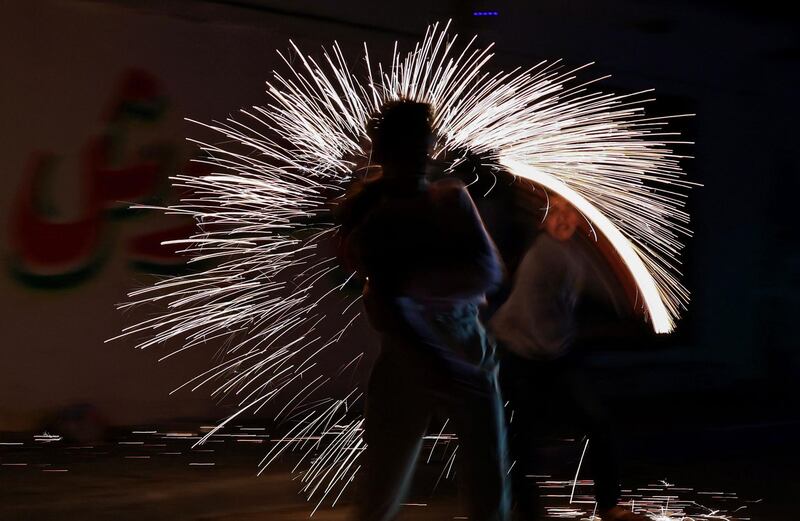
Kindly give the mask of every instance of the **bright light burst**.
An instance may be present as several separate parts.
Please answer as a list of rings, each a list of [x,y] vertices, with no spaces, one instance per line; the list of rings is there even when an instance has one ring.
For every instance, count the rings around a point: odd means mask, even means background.
[[[671,151],[675,134],[663,131],[667,118],[644,117],[645,92],[622,96],[591,91],[575,77],[580,69],[564,69],[559,61],[506,72],[488,72],[492,46],[477,48],[473,39],[459,47],[456,37],[436,24],[429,28],[423,40],[404,56],[395,48],[389,68],[372,62],[365,47],[363,76],[352,73],[338,44],[325,52],[321,63],[303,54],[293,43],[290,57],[279,53],[289,70],[268,83],[269,105],[241,111],[241,118],[202,125],[224,137],[225,146],[198,142],[213,173],[197,176],[177,175],[173,183],[193,194],[164,210],[194,217],[197,234],[178,242],[199,269],[195,273],[169,278],[129,294],[133,300],[120,308],[154,302],[165,306],[157,316],[125,329],[122,336],[140,337],[140,349],[173,341],[181,345],[163,358],[217,339],[225,339],[214,366],[184,385],[194,390],[213,382],[215,396],[235,398],[239,410],[216,428],[220,428],[243,413],[255,413],[270,404],[277,419],[293,426],[261,462],[265,467],[289,448],[305,451],[304,491],[311,497],[338,498],[358,468],[357,457],[364,447],[360,419],[348,413],[359,392],[337,399],[324,390],[338,375],[325,373],[317,364],[360,315],[353,299],[330,281],[338,265],[325,241],[337,232],[326,205],[350,183],[354,164],[367,161],[366,124],[385,101],[404,98],[430,103],[434,109],[435,157],[446,157],[448,152],[468,150],[565,197],[611,242],[631,272],[654,330],[669,333],[689,297],[679,280],[678,259],[689,216],[682,208],[689,183],[683,179],[678,156]],[[360,354],[343,367],[357,366]]]

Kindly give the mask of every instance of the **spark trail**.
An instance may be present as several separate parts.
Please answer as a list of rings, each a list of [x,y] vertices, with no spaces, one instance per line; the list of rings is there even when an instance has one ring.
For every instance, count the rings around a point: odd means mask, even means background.
[[[238,118],[199,124],[218,135],[223,145],[195,140],[211,173],[197,176],[176,175],[172,183],[191,194],[163,211],[194,217],[197,233],[174,243],[190,256],[196,272],[161,280],[129,294],[131,301],[120,305],[121,310],[146,303],[159,306],[157,315],[126,328],[120,336],[136,337],[140,349],[164,344],[179,345],[162,358],[223,341],[210,368],[182,386],[193,390],[211,386],[213,396],[234,401],[239,409],[197,443],[205,441],[234,418],[268,409],[288,430],[261,463],[267,465],[288,450],[306,450],[303,486],[309,497],[337,497],[351,480],[361,450],[360,419],[349,412],[359,392],[338,399],[326,390],[338,376],[321,370],[323,356],[334,356],[355,368],[362,353],[349,353],[339,340],[360,315],[342,281],[334,281],[337,264],[327,244],[336,232],[327,204],[350,184],[355,166],[368,163],[366,125],[385,101],[404,98],[430,103],[434,112],[435,158],[455,157],[465,149],[565,197],[611,242],[635,279],[644,308],[655,331],[668,333],[690,297],[678,278],[682,238],[690,235],[684,202],[689,187],[672,146],[682,142],[664,129],[669,118],[647,118],[642,107],[650,100],[647,91],[622,96],[590,90],[595,81],[579,82],[581,67],[569,70],[556,60],[500,73],[489,70],[493,47],[479,48],[473,39],[465,43],[435,23],[410,53],[395,52],[387,67],[373,61],[364,45],[364,72],[353,73],[337,43],[316,59],[306,55],[292,42],[289,54],[278,53],[287,68],[267,83],[268,105],[241,110]]]

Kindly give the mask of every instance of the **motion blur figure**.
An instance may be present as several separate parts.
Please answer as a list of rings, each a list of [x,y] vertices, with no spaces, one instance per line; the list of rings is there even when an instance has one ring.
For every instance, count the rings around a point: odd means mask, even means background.
[[[459,469],[472,521],[505,520],[509,512],[505,480],[507,470],[503,420],[494,351],[477,316],[487,291],[499,284],[503,275],[499,257],[462,182],[453,179],[428,182],[425,176],[433,139],[429,105],[401,100],[384,105],[368,130],[372,145],[372,162],[381,165],[381,175],[356,183],[334,210],[341,227],[343,261],[366,280],[363,296],[369,322],[381,335],[381,350],[370,375],[365,410],[365,454],[360,511],[361,521],[393,520],[407,491],[428,425],[434,413],[440,412],[449,417],[459,436]]]
[[[604,270],[604,262],[591,239],[578,230],[582,217],[567,201],[556,195],[550,195],[546,215],[540,226],[542,230],[523,257],[516,272],[510,294],[491,319],[490,326],[501,348],[500,376],[504,397],[509,400],[514,419],[509,423],[511,456],[515,463],[511,475],[516,517],[522,520],[539,519],[542,514],[535,483],[525,475],[537,474],[533,435],[552,412],[552,406],[567,407],[561,412],[571,415],[589,436],[587,456],[594,483],[598,514],[605,521],[645,521],[649,518],[618,506],[620,495],[618,470],[610,425],[592,391],[583,368],[579,337],[587,336],[579,327],[578,306],[582,299],[592,298],[618,311],[622,308],[619,285],[610,270]]]

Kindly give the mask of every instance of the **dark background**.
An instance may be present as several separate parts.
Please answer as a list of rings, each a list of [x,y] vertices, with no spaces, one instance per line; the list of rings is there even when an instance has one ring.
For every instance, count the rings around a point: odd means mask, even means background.
[[[218,419],[226,410],[201,393],[166,394],[203,366],[209,353],[190,354],[181,361],[156,365],[157,352],[134,352],[130,343],[102,344],[135,317],[121,317],[113,308],[130,288],[153,281],[151,273],[180,269],[180,262],[157,248],[135,248],[136,239],[155,241],[152,231],[177,230],[184,224],[156,214],[126,214],[118,200],[170,200],[163,178],[181,167],[193,151],[182,139],[198,132],[181,118],[222,119],[240,107],[267,102],[262,83],[282,65],[273,49],[286,49],[290,37],[312,56],[336,39],[355,64],[365,40],[375,58],[387,57],[395,40],[405,49],[423,35],[427,23],[453,18],[453,32],[496,44],[494,67],[507,69],[560,58],[570,67],[596,61],[584,77],[613,75],[599,87],[621,93],[654,88],[656,99],[647,112],[654,115],[694,113],[694,118],[677,120],[672,126],[696,144],[678,150],[694,157],[682,163],[690,180],[703,184],[688,199],[694,237],[689,240],[683,272],[693,300],[677,334],[668,339],[652,339],[635,349],[609,349],[592,358],[611,402],[644,435],[657,433],[680,442],[663,454],[709,454],[724,459],[743,454],[744,461],[768,461],[776,482],[786,483],[796,461],[790,441],[797,437],[800,360],[797,326],[800,250],[795,213],[799,179],[797,148],[798,23],[794,10],[778,1],[459,2],[267,1],[216,2],[6,1],[0,5],[2,195],[0,245],[5,263],[0,279],[3,333],[0,373],[0,431],[29,431],[39,428],[46,417],[72,404],[87,403],[113,425],[145,424],[187,417]],[[117,178],[102,217],[87,222],[83,184],[92,173],[87,149],[99,138],[103,165],[130,173]],[[373,339],[363,327],[349,341],[371,350]],[[27,208],[40,227],[19,228],[18,215]],[[153,183],[128,182],[145,163]],[[498,17],[473,17],[478,10],[498,11]]]

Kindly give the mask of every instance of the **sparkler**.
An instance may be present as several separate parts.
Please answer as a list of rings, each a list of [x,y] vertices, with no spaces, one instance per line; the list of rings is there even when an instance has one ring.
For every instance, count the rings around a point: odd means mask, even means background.
[[[352,73],[338,44],[323,53],[322,62],[304,54],[291,42],[291,56],[278,53],[289,69],[287,74],[276,73],[267,88],[270,104],[241,111],[241,118],[202,125],[225,138],[225,146],[196,141],[213,173],[199,176],[176,175],[172,182],[193,194],[164,210],[194,217],[197,234],[177,242],[197,266],[212,265],[195,273],[169,278],[128,294],[133,301],[118,306],[123,309],[146,302],[164,305],[161,314],[125,329],[122,336],[142,337],[137,347],[144,348],[177,340],[182,345],[162,358],[220,339],[226,340],[213,367],[181,386],[194,390],[214,382],[213,396],[235,398],[239,410],[199,440],[200,444],[239,415],[275,406],[277,419],[294,425],[261,462],[267,465],[289,448],[305,450],[310,465],[304,475],[304,490],[310,495],[340,494],[351,480],[363,445],[360,419],[347,418],[357,392],[338,400],[324,393],[335,376],[321,370],[317,364],[360,315],[341,285],[328,282],[338,265],[324,245],[336,230],[325,204],[350,183],[355,162],[368,162],[368,151],[362,148],[369,119],[386,101],[404,98],[429,103],[434,110],[435,157],[447,157],[448,151],[469,150],[568,199],[612,244],[633,275],[654,330],[669,333],[690,296],[679,280],[678,263],[682,237],[690,234],[683,200],[690,183],[684,180],[677,155],[671,150],[676,134],[662,130],[669,118],[645,118],[646,91],[622,96],[588,90],[593,81],[581,84],[576,78],[582,68],[564,69],[559,61],[506,72],[487,72],[492,46],[477,48],[474,37],[461,48],[445,27],[434,24],[411,52],[403,55],[395,48],[389,67],[374,64],[364,46],[365,74],[360,78]],[[344,311],[329,318],[323,310],[334,306]],[[315,459],[307,455],[322,450]]]

